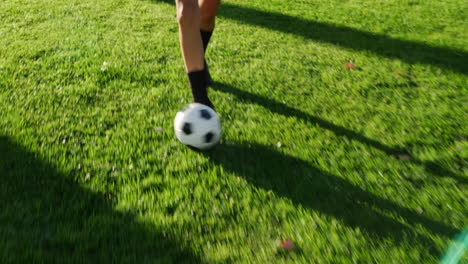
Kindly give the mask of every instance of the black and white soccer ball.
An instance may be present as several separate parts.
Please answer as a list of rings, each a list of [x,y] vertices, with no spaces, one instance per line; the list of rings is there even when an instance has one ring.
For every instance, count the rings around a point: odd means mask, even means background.
[[[197,149],[204,150],[211,148],[219,141],[221,134],[221,125],[220,120],[214,110],[207,106],[197,103],[190,104],[183,110],[178,112],[174,121],[174,126],[175,134],[178,140],[185,145],[193,147]]]

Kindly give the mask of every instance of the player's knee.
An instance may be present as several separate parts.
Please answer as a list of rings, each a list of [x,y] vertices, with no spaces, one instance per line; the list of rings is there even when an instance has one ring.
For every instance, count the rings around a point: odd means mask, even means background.
[[[198,9],[198,1],[196,0],[176,0],[177,8],[177,16],[179,24],[183,24],[192,23],[192,20],[196,17]]]
[[[214,11],[207,11],[201,10],[201,14],[200,12],[201,18],[201,23],[204,24],[208,24],[206,25],[212,24],[214,23],[216,15],[216,12]]]
[[[208,7],[209,8],[202,8],[200,11],[201,19],[205,21],[210,21],[214,20],[217,14],[217,8],[213,7],[212,8]]]

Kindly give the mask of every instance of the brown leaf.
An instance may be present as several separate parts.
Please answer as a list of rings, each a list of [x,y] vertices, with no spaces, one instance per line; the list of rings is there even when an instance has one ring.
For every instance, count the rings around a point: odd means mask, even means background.
[[[285,239],[283,240],[282,240],[280,245],[283,250],[290,251],[294,249],[295,247],[294,243],[289,239]]]
[[[358,67],[349,61],[345,63],[345,65],[347,69],[355,69]]]

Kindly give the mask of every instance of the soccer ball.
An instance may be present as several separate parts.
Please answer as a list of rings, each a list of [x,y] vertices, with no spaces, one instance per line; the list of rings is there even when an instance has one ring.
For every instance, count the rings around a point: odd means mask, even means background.
[[[221,135],[221,126],[219,118],[213,109],[202,104],[196,103],[189,104],[184,110],[178,112],[174,121],[174,128],[176,137],[182,144],[202,150],[208,149],[212,147],[218,142]]]

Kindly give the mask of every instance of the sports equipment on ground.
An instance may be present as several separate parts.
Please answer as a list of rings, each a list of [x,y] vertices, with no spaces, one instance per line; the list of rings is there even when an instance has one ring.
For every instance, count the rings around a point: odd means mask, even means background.
[[[185,145],[196,148],[196,149],[205,150],[214,146],[218,142],[221,135],[221,124],[219,118],[213,109],[205,105],[197,103],[191,103],[181,111],[178,112],[174,121],[174,128],[175,134],[178,140]]]

